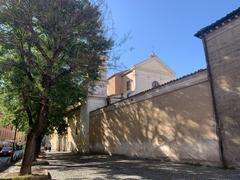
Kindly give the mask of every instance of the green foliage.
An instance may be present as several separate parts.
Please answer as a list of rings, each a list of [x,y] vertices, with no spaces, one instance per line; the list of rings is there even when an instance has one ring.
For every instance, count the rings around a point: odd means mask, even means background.
[[[87,0],[2,0],[0,3],[0,72],[1,110],[4,114],[6,120],[16,125],[22,130],[26,131],[34,126],[40,110],[39,109],[41,105],[40,101],[42,97],[46,97],[49,101],[46,105],[48,108],[48,133],[55,129],[61,133],[65,130],[66,126],[64,119],[68,107],[79,102],[83,102],[87,96],[90,84],[92,84],[98,79],[100,70],[103,62],[102,57],[107,55],[113,44],[111,40],[106,38],[103,24],[103,20],[99,6]]]
[[[5,126],[13,125],[18,128],[16,129],[19,131],[26,132],[27,134],[28,130],[28,119],[25,112],[22,109],[22,107],[18,100],[19,99],[14,98],[14,97],[11,92],[7,92],[1,91],[5,88],[0,88],[0,112],[4,113],[3,114],[1,118],[0,125]]]

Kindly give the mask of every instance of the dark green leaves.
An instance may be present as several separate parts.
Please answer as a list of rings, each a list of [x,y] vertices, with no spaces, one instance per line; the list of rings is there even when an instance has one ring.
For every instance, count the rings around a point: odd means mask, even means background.
[[[106,56],[113,44],[111,39],[107,39],[104,33],[105,31],[103,25],[101,12],[98,6],[87,0],[2,0],[0,3],[0,74],[2,97],[2,102],[3,110],[11,114],[11,121],[16,124],[20,120],[31,127],[34,126],[40,106],[40,98],[44,96],[48,99],[48,121],[49,130],[56,128],[61,132],[66,126],[64,119],[68,107],[84,100],[87,96],[90,84],[93,84],[99,77],[99,70],[102,65],[101,57]]]

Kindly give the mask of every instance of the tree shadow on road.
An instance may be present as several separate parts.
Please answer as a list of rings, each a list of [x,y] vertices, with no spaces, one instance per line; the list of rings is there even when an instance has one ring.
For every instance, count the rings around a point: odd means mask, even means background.
[[[240,179],[240,170],[227,170],[220,168],[209,167],[203,166],[196,166],[184,164],[180,164],[169,162],[163,162],[155,160],[137,159],[120,156],[96,155],[83,156],[74,154],[63,154],[59,153],[57,154],[53,154],[48,157],[50,165],[45,167],[51,172],[54,172],[55,178],[59,179],[63,178],[66,179]]]

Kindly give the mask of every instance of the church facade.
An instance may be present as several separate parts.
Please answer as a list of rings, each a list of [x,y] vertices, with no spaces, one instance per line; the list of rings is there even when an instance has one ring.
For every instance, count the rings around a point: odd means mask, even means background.
[[[131,68],[127,70],[114,74],[108,78],[107,90],[107,94],[111,103],[117,102],[118,101],[129,97],[152,88],[168,82],[172,80],[175,76],[175,73],[158,57],[154,54],[151,54],[149,58],[135,65]]]

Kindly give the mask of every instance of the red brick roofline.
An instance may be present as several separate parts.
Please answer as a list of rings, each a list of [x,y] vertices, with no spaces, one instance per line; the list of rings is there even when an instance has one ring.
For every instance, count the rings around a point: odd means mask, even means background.
[[[206,35],[216,30],[220,27],[224,26],[224,25],[229,23],[233,20],[238,18],[239,16],[240,18],[240,6],[239,8],[226,15],[226,16],[218,20],[210,25],[203,28],[195,34],[195,36],[201,39]]]

